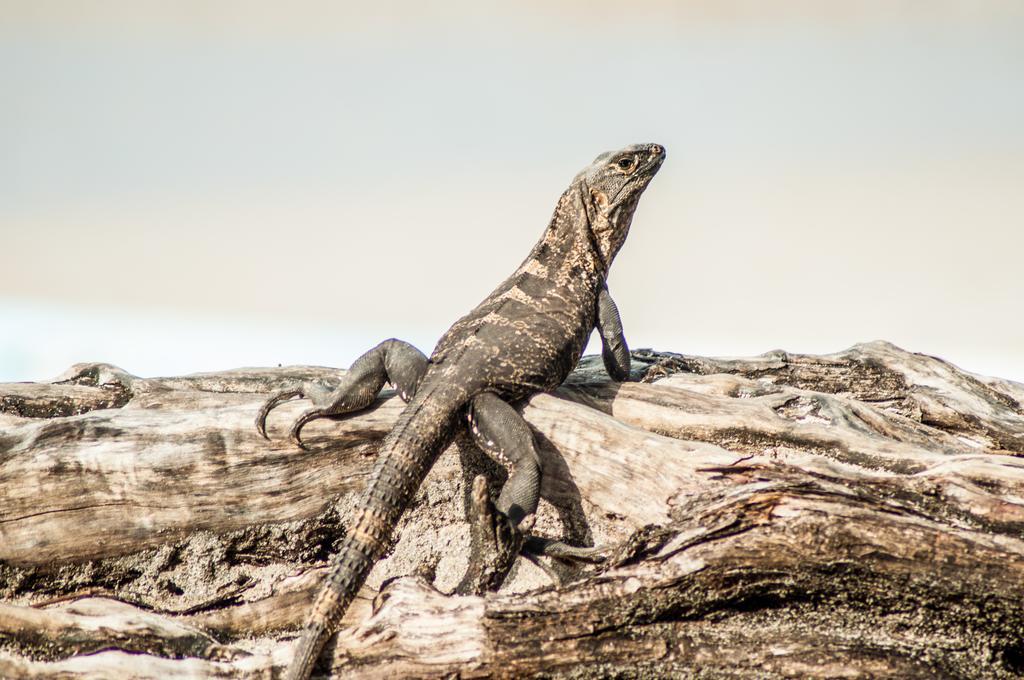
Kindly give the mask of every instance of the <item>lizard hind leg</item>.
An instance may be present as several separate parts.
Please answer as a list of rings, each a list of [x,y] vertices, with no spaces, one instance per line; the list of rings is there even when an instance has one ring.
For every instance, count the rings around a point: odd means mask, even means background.
[[[533,435],[523,417],[509,404],[493,393],[485,392],[474,397],[470,404],[468,415],[470,430],[475,443],[491,458],[507,469],[509,475],[495,506],[511,520],[513,526],[518,526],[527,517],[535,513],[539,502],[541,478],[541,465]]]
[[[472,399],[467,413],[471,435],[479,448],[508,470],[509,476],[496,502],[491,501],[484,475],[474,478],[470,516],[471,550],[470,562],[465,575],[455,591],[459,594],[479,594],[499,588],[506,578],[523,546],[524,532],[530,530],[539,501],[541,469],[533,435],[524,419],[512,406],[493,393],[482,393]]]
[[[508,470],[509,476],[496,502],[491,501],[484,476],[478,476],[474,480],[470,521],[471,529],[471,553],[469,568],[456,590],[458,594],[480,594],[500,587],[520,553],[534,560],[557,583],[560,578],[535,558],[544,556],[570,562],[598,563],[604,560],[601,549],[571,546],[558,540],[530,535],[539,502],[542,470],[533,435],[523,417],[510,405],[495,394],[483,393],[473,398],[468,411],[470,431],[475,442],[486,454]]]
[[[427,369],[427,357],[409,343],[394,338],[382,342],[356,359],[333,390],[316,383],[304,382],[301,387],[284,389],[274,393],[264,402],[255,420],[257,431],[266,438],[266,419],[271,410],[280,404],[294,397],[308,397],[314,406],[305,411],[293,422],[289,436],[300,448],[306,448],[301,440],[301,430],[309,422],[318,418],[343,414],[364,409],[372,403],[387,381],[395,386],[401,398],[407,402],[414,396]]]

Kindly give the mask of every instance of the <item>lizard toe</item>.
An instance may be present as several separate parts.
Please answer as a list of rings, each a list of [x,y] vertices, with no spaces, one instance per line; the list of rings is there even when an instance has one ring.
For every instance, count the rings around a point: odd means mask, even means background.
[[[266,420],[271,410],[280,404],[296,396],[303,397],[303,393],[301,389],[287,389],[275,392],[263,403],[255,419],[255,426],[260,435],[269,440],[266,430]]]
[[[304,450],[308,450],[308,446],[301,440],[301,430],[308,422],[328,415],[324,409],[314,407],[307,410],[296,419],[293,424],[290,431],[290,439],[300,448]]]
[[[570,545],[559,540],[535,535],[526,535],[522,550],[533,555],[549,557],[568,562],[599,564],[607,560],[608,547],[583,547]]]

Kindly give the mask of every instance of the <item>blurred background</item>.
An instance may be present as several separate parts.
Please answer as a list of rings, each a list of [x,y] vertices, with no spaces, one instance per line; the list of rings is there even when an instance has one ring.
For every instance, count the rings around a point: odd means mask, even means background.
[[[0,381],[50,379],[76,361],[107,361],[138,375],[163,375],[246,366],[300,363],[344,366],[383,337],[401,336],[428,352],[442,332],[519,264],[543,230],[561,190],[597,153],[638,141],[666,145],[669,158],[644,198],[609,280],[632,346],[708,355],[750,355],[773,349],[821,353],[877,338],[944,358],[972,371],[1024,381],[1024,3],[983,1],[743,2],[458,2],[434,3],[42,1],[0,3]]]

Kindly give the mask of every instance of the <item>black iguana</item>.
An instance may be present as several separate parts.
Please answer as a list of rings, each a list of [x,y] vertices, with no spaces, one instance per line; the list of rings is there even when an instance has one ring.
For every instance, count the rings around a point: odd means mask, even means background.
[[[396,339],[386,340],[357,359],[334,391],[312,384],[274,394],[266,401],[255,422],[264,437],[267,413],[278,404],[297,395],[310,398],[314,404],[293,423],[290,436],[301,447],[300,430],[311,420],[366,408],[388,381],[408,404],[383,442],[371,478],[302,634],[288,678],[306,680],[322,648],[389,541],[393,529],[438,456],[466,423],[479,447],[509,469],[509,477],[496,504],[498,515],[513,530],[538,508],[541,469],[532,434],[512,403],[559,386],[574,368],[594,327],[601,333],[604,363],[612,379],[624,380],[629,376],[630,360],[617,309],[605,286],[610,264],[626,238],[638,200],[666,157],[663,146],[645,143],[603,154],[576,176],[558,202],[549,226],[524,262],[480,304],[446,331],[429,359],[411,345]]]

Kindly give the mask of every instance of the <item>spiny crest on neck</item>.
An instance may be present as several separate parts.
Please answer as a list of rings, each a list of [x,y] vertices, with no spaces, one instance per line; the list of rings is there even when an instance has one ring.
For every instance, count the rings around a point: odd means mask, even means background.
[[[584,248],[590,250],[603,276],[626,238],[638,200],[665,160],[665,148],[657,144],[638,144],[602,154],[576,176],[557,204],[551,223],[534,254],[542,257],[549,253],[563,257],[570,256],[573,249]]]
[[[588,223],[598,247],[600,257],[609,265],[628,234],[635,208],[641,195],[660,168],[665,158],[665,148],[657,144],[637,144],[598,156],[592,164],[577,176],[576,181],[579,185],[588,216]]]

